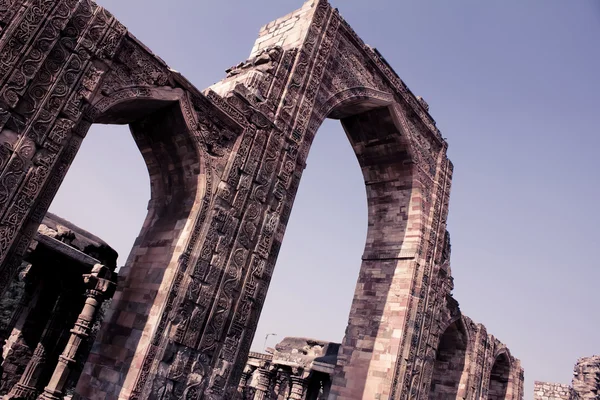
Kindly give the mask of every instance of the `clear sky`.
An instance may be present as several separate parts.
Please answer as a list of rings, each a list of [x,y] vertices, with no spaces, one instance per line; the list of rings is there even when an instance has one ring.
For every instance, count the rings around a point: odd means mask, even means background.
[[[464,312],[509,346],[525,367],[526,399],[531,399],[533,379],[569,383],[577,357],[600,353],[598,300],[600,224],[599,131],[596,120],[600,117],[600,2],[596,0],[454,0],[370,0],[331,1],[365,41],[380,50],[413,92],[424,97],[450,146],[449,155],[455,166],[449,221],[452,243],[452,271],[455,278],[455,294]],[[330,120],[320,129],[308,161],[253,347],[262,351],[266,332],[279,334],[268,342],[269,347],[285,336],[305,336],[340,342],[343,337],[366,234],[366,197],[359,166],[339,124]],[[186,0],[99,0],[152,50],[201,89],[223,79],[225,69],[246,59],[261,26],[301,6],[301,0],[210,1]],[[50,210],[108,240],[119,252],[123,264],[141,226],[149,196],[149,181],[145,166],[126,127],[93,127]]]

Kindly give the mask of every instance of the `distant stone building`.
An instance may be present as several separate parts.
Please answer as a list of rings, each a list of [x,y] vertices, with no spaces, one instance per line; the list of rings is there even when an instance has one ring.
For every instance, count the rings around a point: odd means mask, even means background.
[[[2,377],[0,385],[0,393],[10,399],[35,399],[51,381],[60,378],[60,390],[54,387],[52,395],[63,395],[75,386],[99,325],[102,303],[111,297],[115,286],[117,253],[99,238],[52,214],[47,214],[39,228],[21,265],[19,274],[0,301],[0,338],[2,345]]]
[[[314,400],[324,400],[328,399],[340,344],[309,339],[288,337],[278,344],[272,354],[250,353],[239,387],[239,399],[260,399],[283,400],[291,399]]]
[[[593,356],[591,357],[585,357],[578,360],[574,368],[574,375],[571,386],[559,384],[535,381],[534,386],[534,400],[567,400],[600,399],[600,356]]]

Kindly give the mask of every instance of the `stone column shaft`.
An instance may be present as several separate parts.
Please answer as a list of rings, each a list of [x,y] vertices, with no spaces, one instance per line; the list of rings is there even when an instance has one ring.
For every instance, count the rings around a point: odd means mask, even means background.
[[[248,386],[252,377],[253,371],[253,370],[247,367],[246,368],[242,374],[242,375],[238,388],[238,392],[241,397],[241,399],[246,400],[247,395],[248,391]]]
[[[274,379],[273,389],[272,392],[273,398],[274,400],[278,399],[281,389],[283,381],[283,377],[282,379],[281,377],[276,375]]]
[[[35,398],[38,390],[39,379],[45,368],[48,356],[52,354],[55,346],[60,338],[60,328],[61,324],[64,320],[68,305],[69,295],[61,294],[56,301],[55,306],[45,328],[41,338],[34,351],[33,355],[19,381],[12,389],[7,398],[28,398]]]
[[[60,400],[72,366],[76,362],[75,358],[80,347],[84,340],[89,336],[93,323],[95,315],[104,299],[111,296],[114,289],[114,283],[99,276],[103,276],[109,270],[105,267],[97,264],[90,275],[85,276],[86,283],[92,288],[87,291],[87,297],[82,311],[78,317],[75,327],[71,330],[71,335],[67,344],[63,352],[59,358],[58,363],[48,384],[38,399],[43,400]]]
[[[259,375],[258,384],[254,398],[254,400],[270,400],[270,394],[272,375],[271,371],[266,370],[261,368],[259,371]]]
[[[308,385],[308,379],[300,376],[291,376],[291,388],[290,395],[287,400],[304,400],[306,393]]]

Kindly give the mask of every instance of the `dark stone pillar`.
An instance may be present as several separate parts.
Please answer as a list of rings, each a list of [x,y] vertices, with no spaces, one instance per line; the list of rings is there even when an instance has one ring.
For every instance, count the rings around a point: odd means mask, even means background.
[[[271,392],[272,394],[272,400],[276,400],[280,397],[280,392],[285,388],[285,384],[286,376],[285,376],[283,371],[279,370],[277,370],[273,373],[274,375],[272,381],[273,387]]]
[[[56,367],[49,383],[39,397],[40,400],[60,400],[70,372],[76,361],[76,356],[80,347],[90,334],[95,315],[104,300],[111,297],[116,285],[108,279],[112,273],[109,269],[99,264],[93,267],[92,273],[88,275],[84,275],[85,282],[88,288],[86,301],[82,311],[77,320],[68,343],[59,359]]]
[[[293,373],[291,377],[291,390],[289,395],[288,400],[304,400],[307,392],[307,388],[309,383],[308,378],[308,374],[301,370],[298,370]]]
[[[11,390],[6,399],[34,399],[42,388],[44,383],[42,381],[44,373],[48,367],[48,363],[56,354],[57,347],[65,327],[65,322],[68,318],[70,307],[73,303],[73,299],[70,293],[66,292],[61,294],[57,300],[55,306],[40,340],[19,381]]]
[[[29,304],[29,310],[23,310],[22,314],[18,320],[10,336],[7,341],[6,357],[3,363],[2,392],[6,393],[10,390],[18,383],[35,351],[38,343],[39,343],[56,301],[58,289],[52,283],[42,279],[41,284],[37,287],[34,297]]]
[[[245,400],[249,398],[248,394],[249,390],[248,391],[249,387],[255,368],[247,365],[244,370],[238,388],[238,393],[241,399]]]

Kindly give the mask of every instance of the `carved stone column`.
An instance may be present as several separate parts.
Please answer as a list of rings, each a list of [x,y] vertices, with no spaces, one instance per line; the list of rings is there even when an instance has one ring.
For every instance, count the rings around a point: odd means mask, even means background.
[[[288,400],[304,400],[305,398],[308,386],[308,373],[307,373],[300,369],[295,369],[291,377],[291,390],[289,395]]]
[[[30,360],[21,376],[19,381],[11,390],[6,399],[35,399],[41,388],[38,387],[40,378],[46,366],[47,360],[52,354],[55,354],[55,348],[60,338],[61,329],[71,302],[70,296],[66,293],[62,293],[56,301],[55,306],[50,317],[40,340],[36,347]]]
[[[112,272],[106,267],[97,263],[89,275],[84,275],[85,282],[88,288],[86,301],[82,311],[78,317],[74,327],[71,331],[71,336],[63,352],[59,358],[58,363],[48,385],[38,399],[43,400],[60,400],[62,397],[62,392],[72,367],[76,361],[75,358],[81,345],[88,337],[90,333],[96,312],[100,309],[101,304],[104,299],[111,297],[115,289],[115,284],[110,279]]]
[[[238,392],[242,400],[246,400],[248,396],[248,385],[249,385],[252,378],[252,376],[255,370],[256,369],[250,366],[248,364],[244,369],[238,388]]]
[[[6,394],[17,384],[24,373],[30,360],[34,357],[36,346],[40,341],[52,314],[57,298],[57,289],[52,281],[45,276],[40,283],[35,289],[33,296],[19,318],[6,342],[4,349],[3,373],[1,381],[1,393]]]
[[[272,372],[268,369],[263,367],[259,369],[259,373],[258,384],[256,388],[255,397],[254,395],[254,400],[269,400],[270,396],[271,388],[272,388],[271,383],[273,376]]]
[[[272,397],[270,397],[274,400],[278,399],[283,386],[283,384],[285,381],[285,377],[280,369],[273,371],[272,387],[272,391],[271,389]]]

